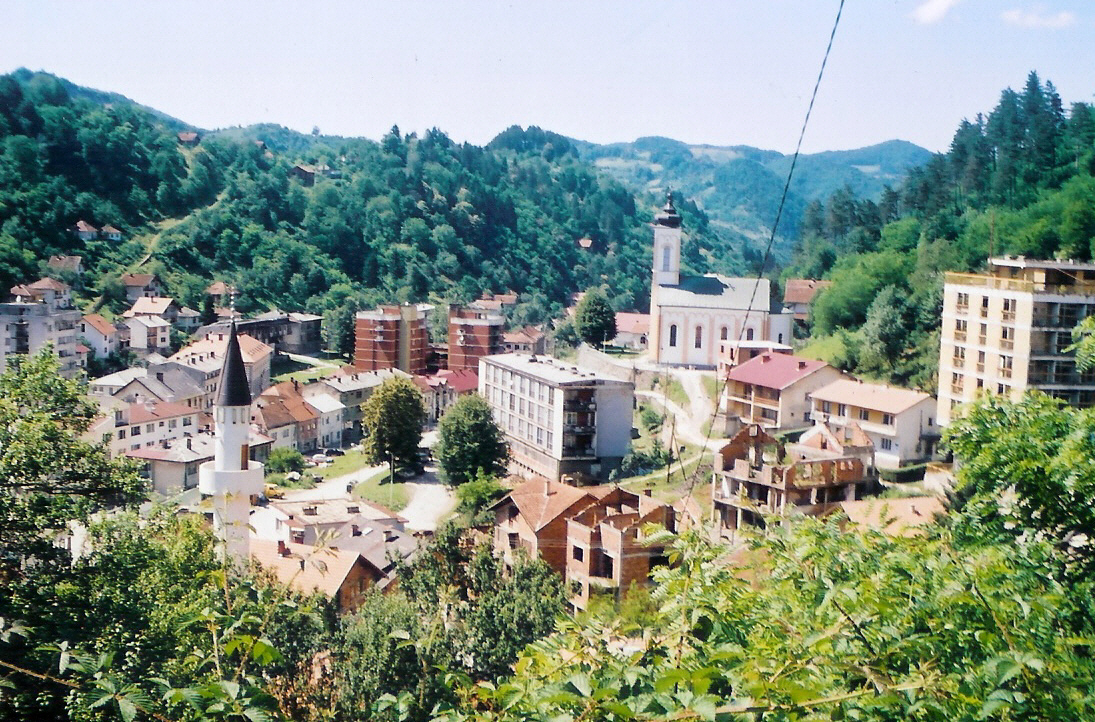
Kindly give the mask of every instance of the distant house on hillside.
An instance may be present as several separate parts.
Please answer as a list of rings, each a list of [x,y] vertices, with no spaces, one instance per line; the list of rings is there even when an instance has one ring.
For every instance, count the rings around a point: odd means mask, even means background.
[[[142,296],[147,297],[160,297],[163,289],[162,285],[155,274],[135,273],[133,274],[122,274],[121,280],[126,289],[126,293],[127,301],[132,303]]]
[[[182,131],[177,134],[178,143],[186,147],[195,147],[201,142],[201,137],[199,133],[192,131]]]
[[[97,239],[100,231],[94,226],[83,220],[78,220],[72,230],[73,234],[82,241],[88,241]]]
[[[783,304],[785,310],[791,311],[794,315],[795,322],[804,322],[808,320],[811,305],[814,299],[819,292],[831,286],[831,282],[808,279],[788,279],[785,284]]]
[[[647,346],[650,324],[650,318],[649,314],[623,312],[616,312],[616,335],[612,341],[613,345],[626,347],[638,350],[645,350]]]
[[[115,227],[109,224],[106,224],[100,230],[100,234],[102,238],[112,241],[121,241],[123,238],[122,231]]]
[[[300,180],[303,185],[308,186],[313,186],[317,175],[327,178],[337,178],[341,177],[341,172],[330,167],[324,164],[317,165],[301,164],[296,164],[289,171],[290,177]]]
[[[82,257],[77,255],[54,255],[48,259],[47,266],[50,271],[59,272],[70,272],[79,277],[84,271]]]

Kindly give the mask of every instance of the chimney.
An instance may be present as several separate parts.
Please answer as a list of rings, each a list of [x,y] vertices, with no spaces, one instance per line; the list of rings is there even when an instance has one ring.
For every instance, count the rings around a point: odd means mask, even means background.
[[[798,363],[798,367],[800,370],[806,368],[806,361],[804,360],[799,360]]]
[[[646,497],[651,497],[652,495],[652,488],[648,487],[642,490],[642,495]]]
[[[396,536],[395,532],[390,529],[385,529],[384,534],[384,538],[385,542],[391,542],[395,540]]]
[[[277,545],[277,551],[278,555],[284,557],[289,555],[289,550],[284,540],[278,540]]]
[[[164,380],[164,376],[163,372],[156,372],[156,380],[162,383]]]

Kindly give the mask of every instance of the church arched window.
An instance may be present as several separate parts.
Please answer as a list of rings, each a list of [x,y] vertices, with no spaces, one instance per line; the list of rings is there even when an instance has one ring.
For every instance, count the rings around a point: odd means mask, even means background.
[[[752,328],[748,328],[746,331],[746,340],[750,340],[749,341],[753,340],[754,336],[754,332]]]
[[[728,330],[727,326],[722,326],[720,333],[720,340],[728,340]]]
[[[783,342],[783,334],[781,333],[779,334],[778,335],[778,340],[777,342],[782,344]]]
[[[670,271],[671,257],[671,248],[669,245],[665,245],[662,250],[662,271]]]
[[[696,349],[702,348],[702,326],[696,326],[695,331],[695,338],[694,345]]]
[[[674,324],[669,327],[669,346],[674,348],[677,344],[677,326]]]

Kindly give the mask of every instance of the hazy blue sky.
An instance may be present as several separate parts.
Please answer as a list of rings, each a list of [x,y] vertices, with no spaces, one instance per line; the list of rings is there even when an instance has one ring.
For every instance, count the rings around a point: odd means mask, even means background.
[[[750,145],[789,152],[793,149],[838,5],[837,0],[600,1],[420,2],[409,0],[215,2],[0,0],[0,72],[24,66],[49,71],[84,85],[114,91],[205,128],[273,121],[299,130],[378,138],[394,123],[405,132],[438,126],[456,140],[483,144],[510,124],[536,125],[577,138],[606,143],[657,134],[695,143]],[[1055,83],[1065,103],[1095,100],[1095,2],[1082,0],[848,0],[804,146],[809,151],[856,148],[896,137],[944,151],[960,119],[991,110],[1004,87],[1021,88],[1030,69]]]

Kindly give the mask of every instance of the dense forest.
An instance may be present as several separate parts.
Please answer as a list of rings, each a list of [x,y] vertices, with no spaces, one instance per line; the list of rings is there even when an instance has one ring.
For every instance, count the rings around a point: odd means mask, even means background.
[[[324,313],[332,325],[343,328],[355,309],[381,302],[470,301],[485,292],[517,291],[523,298],[515,322],[541,322],[559,313],[572,292],[603,285],[617,308],[643,308],[648,300],[649,233],[646,227],[659,200],[654,195],[637,200],[625,187],[581,161],[569,140],[537,129],[510,128],[485,147],[454,143],[440,130],[405,135],[395,128],[378,142],[298,134],[266,125],[207,134],[194,149],[179,145],[173,124],[140,107],[120,100],[106,104],[70,91],[70,85],[48,74],[20,72],[0,78],[0,247],[8,283],[31,277],[50,254],[81,254],[92,271],[83,282],[89,304],[100,292],[108,306],[118,301],[117,276],[135,268],[159,274],[180,302],[200,309],[203,288],[214,278],[229,281],[240,290],[239,306],[246,312],[278,307]],[[747,264],[741,249],[729,250],[694,202],[680,202],[691,239],[684,262],[693,271],[744,272]],[[98,226],[109,223],[126,232],[125,242],[80,241],[69,231],[80,218]],[[298,163],[326,166],[312,186],[295,179],[290,170]],[[746,248],[748,257],[759,261],[759,252]],[[577,241],[591,238],[588,250]]]
[[[842,368],[934,391],[939,343],[938,332],[944,270],[967,271],[983,269],[989,255],[1015,254],[1041,258],[1062,257],[1088,261],[1095,252],[1095,113],[1090,103],[1074,102],[1066,113],[1053,84],[1031,73],[1022,91],[1004,90],[996,107],[987,115],[961,121],[948,151],[911,170],[900,186],[885,189],[878,201],[860,198],[848,187],[807,206],[791,263],[783,276],[832,279],[832,287],[818,296],[813,309],[812,328],[818,352]]]

